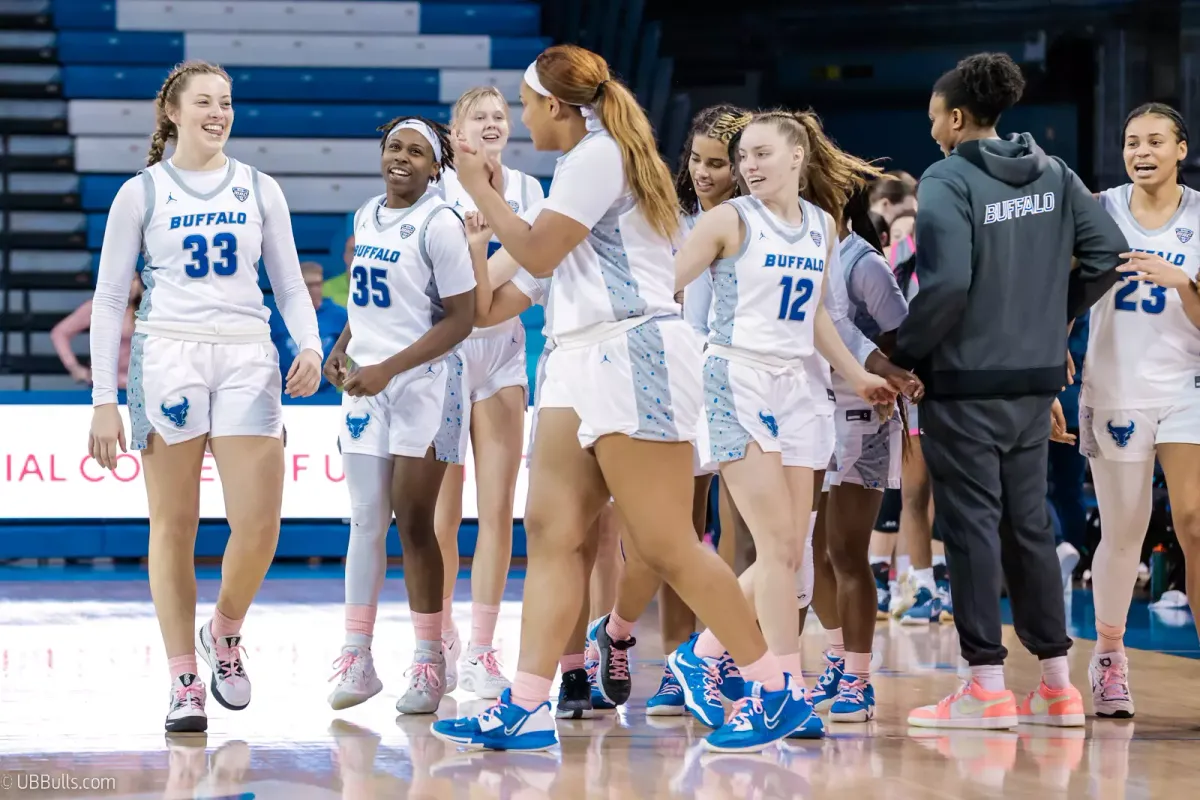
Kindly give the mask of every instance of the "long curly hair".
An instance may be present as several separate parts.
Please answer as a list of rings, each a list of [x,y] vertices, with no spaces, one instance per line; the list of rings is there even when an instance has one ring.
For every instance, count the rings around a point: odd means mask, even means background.
[[[754,117],[750,112],[732,105],[717,105],[702,110],[694,118],[683,147],[675,180],[675,189],[678,196],[680,209],[686,215],[694,215],[700,211],[699,201],[688,166],[693,145],[697,136],[712,138],[724,144],[729,152],[729,159],[732,166],[737,138]],[[735,176],[734,187],[734,196],[740,193],[740,185]]]

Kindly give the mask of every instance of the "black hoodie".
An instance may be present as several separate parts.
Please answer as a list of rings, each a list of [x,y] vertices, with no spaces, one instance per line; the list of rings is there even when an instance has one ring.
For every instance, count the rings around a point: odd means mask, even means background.
[[[918,186],[916,274],[919,288],[898,335],[893,361],[902,367],[914,369],[926,386],[926,396],[935,399],[1056,395],[1066,383],[1067,324],[1097,301],[1119,279],[1120,254],[1128,250],[1124,235],[1074,173],[1060,159],[1047,156],[1027,133],[1008,138],[967,141],[926,171]]]

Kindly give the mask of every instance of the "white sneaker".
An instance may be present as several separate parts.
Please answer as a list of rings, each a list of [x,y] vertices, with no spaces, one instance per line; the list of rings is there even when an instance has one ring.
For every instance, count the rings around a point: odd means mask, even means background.
[[[464,690],[472,692],[481,698],[490,700],[499,699],[504,690],[511,687],[510,681],[503,675],[494,648],[472,647],[461,665],[460,685]]]
[[[406,673],[411,679],[408,689],[396,704],[397,711],[403,714],[432,714],[436,712],[445,693],[447,661],[443,655],[425,651],[418,650],[414,657],[414,663]]]
[[[360,704],[382,691],[383,685],[376,672],[373,663],[373,656],[370,648],[358,646],[344,646],[339,657],[332,665],[337,670],[330,680],[338,679],[338,683],[329,697],[328,702],[334,710],[343,710]]]
[[[211,621],[202,626],[198,632],[199,652],[212,671],[213,695],[221,705],[230,710],[241,710],[248,706],[251,699],[251,685],[242,663],[246,650],[240,645],[241,635],[223,636],[214,640],[210,629]]]
[[[207,718],[205,710],[206,694],[205,686],[195,674],[186,673],[173,680],[170,695],[169,708],[165,723],[165,731],[171,733],[187,733],[203,732],[207,731]]]
[[[464,649],[457,628],[450,639],[443,638],[442,642],[444,659],[446,663],[445,672],[445,693],[449,694],[455,691],[459,683],[459,667],[458,662]]]
[[[1092,689],[1094,710],[1098,717],[1124,719],[1133,718],[1135,709],[1128,682],[1128,664],[1125,656],[1117,653],[1109,653],[1101,654],[1093,653],[1089,665],[1089,677]]]

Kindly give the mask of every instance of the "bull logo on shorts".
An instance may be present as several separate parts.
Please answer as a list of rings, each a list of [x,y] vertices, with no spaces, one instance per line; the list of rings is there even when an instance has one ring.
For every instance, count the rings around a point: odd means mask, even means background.
[[[1115,426],[1111,420],[1107,424],[1107,430],[1112,437],[1119,448],[1126,447],[1135,431],[1135,423],[1131,420],[1127,426],[1121,427]]]
[[[243,187],[233,187],[232,192],[236,199],[244,203],[249,197],[249,190]]]
[[[760,411],[758,416],[760,421],[767,430],[772,438],[778,438],[778,425],[774,416],[765,412]]]
[[[348,414],[346,416],[346,423],[351,438],[357,440],[361,437],[370,420],[369,414],[365,414],[359,417]]]
[[[1177,237],[1181,243],[1186,244],[1193,238],[1194,233],[1192,229],[1180,227],[1175,229]]]
[[[172,423],[177,428],[182,429],[185,425],[190,404],[188,399],[185,396],[182,401],[173,406],[169,406],[164,403],[160,404],[161,411]]]

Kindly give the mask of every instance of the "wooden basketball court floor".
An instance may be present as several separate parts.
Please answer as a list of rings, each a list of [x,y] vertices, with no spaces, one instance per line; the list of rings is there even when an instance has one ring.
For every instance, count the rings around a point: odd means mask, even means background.
[[[708,755],[699,743],[707,730],[689,718],[647,718],[644,705],[662,673],[654,612],[636,631],[634,696],[627,708],[588,721],[560,722],[561,747],[545,754],[465,753],[430,737],[428,717],[398,717],[393,704],[403,689],[413,638],[399,574],[390,572],[376,630],[375,653],[385,692],[359,708],[333,713],[325,702],[342,637],[341,570],[274,569],[243,629],[255,699],[247,710],[231,714],[209,698],[210,733],[165,737],[161,728],[167,697],[166,666],[144,573],[0,568],[0,798],[227,798],[267,800],[434,798],[561,798],[565,800],[678,798],[755,800],[834,797],[935,800],[970,798],[1200,798],[1200,651],[1189,619],[1171,621],[1146,640],[1185,655],[1143,650],[1130,652],[1138,717],[1131,721],[1089,720],[1084,730],[1029,728],[997,733],[923,731],[907,728],[905,714],[914,705],[936,701],[956,687],[957,641],[951,623],[916,630],[882,622],[876,635],[878,718],[868,725],[833,725],[823,742],[793,742],[756,756]],[[502,609],[498,641],[508,674],[516,667],[522,580],[514,573]],[[1019,692],[1034,688],[1037,666],[1008,629],[1010,687]],[[825,636],[813,622],[803,638],[805,671],[817,671]],[[460,692],[442,702],[439,717],[470,713],[482,703]],[[1083,689],[1091,642],[1080,639],[1072,652],[1072,678]],[[219,574],[208,569],[200,582],[201,614],[211,613]],[[455,607],[461,626],[469,625],[469,583],[460,579]],[[1075,620],[1091,616],[1086,593],[1077,593]]]

